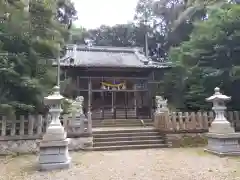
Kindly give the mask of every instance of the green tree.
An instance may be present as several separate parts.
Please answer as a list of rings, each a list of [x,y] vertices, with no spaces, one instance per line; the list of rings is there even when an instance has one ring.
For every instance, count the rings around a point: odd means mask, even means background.
[[[184,69],[186,73],[185,90],[185,104],[193,109],[198,109],[202,108],[203,102],[201,102],[203,98],[212,94],[214,87],[219,86],[226,93],[232,96],[232,101],[229,107],[236,109],[239,107],[239,98],[236,89],[239,91],[240,86],[239,75],[239,66],[240,64],[238,58],[240,54],[240,20],[239,16],[240,10],[240,5],[226,4],[221,8],[210,11],[207,20],[196,23],[193,32],[190,37],[190,40],[185,42],[180,46],[172,49],[170,55],[172,60],[173,60]]]
[[[48,0],[42,1],[32,0],[27,12],[24,5],[21,1],[11,3],[1,0],[0,3],[1,12],[0,37],[0,94],[0,112],[2,113],[18,111],[23,112],[36,112],[43,111],[42,99],[49,91],[53,86],[56,80],[54,68],[52,68],[50,59],[55,58],[60,51],[59,44],[64,45],[64,41],[67,33],[67,26],[64,24],[59,22],[55,15],[57,4],[52,4],[52,1]]]

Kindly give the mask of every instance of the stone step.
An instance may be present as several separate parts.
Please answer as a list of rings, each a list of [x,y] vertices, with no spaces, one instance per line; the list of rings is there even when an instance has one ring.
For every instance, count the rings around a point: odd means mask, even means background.
[[[113,112],[108,112],[100,113],[102,112],[94,113],[93,111],[93,114],[99,114],[99,115],[103,114],[107,114],[110,115],[115,113]],[[123,112],[116,112],[116,114],[120,114],[124,115],[127,113]],[[133,115],[137,113],[135,112],[129,112],[128,110],[127,114],[132,114]]]
[[[123,133],[142,133],[149,132],[147,133],[151,132],[149,133],[155,132],[153,133],[158,133],[160,132],[156,129],[152,127],[145,127],[147,128],[141,127],[132,127],[126,128],[128,127],[113,128],[109,128],[105,127],[107,128],[94,128],[93,131],[93,135],[98,134],[105,134],[120,133],[120,134]]]
[[[110,123],[119,122],[142,122],[140,121],[149,122],[153,122],[153,120],[151,119],[106,119],[102,120],[93,120],[93,124],[95,122],[99,123],[112,122]]]
[[[149,123],[153,123],[153,121],[149,120],[93,120],[92,123],[95,124],[125,124],[140,123],[140,125],[143,121],[144,124]]]
[[[158,131],[152,127],[116,127],[114,128],[99,128],[93,129],[93,150],[99,151],[104,150],[120,150],[135,149],[156,148],[168,147],[168,146],[165,142],[165,138]]]
[[[99,142],[95,142],[93,143],[93,147],[111,146],[118,146],[133,145],[151,144],[163,144],[164,142],[164,140],[160,139],[152,139],[154,140],[150,139],[152,140],[137,140],[131,141],[133,140],[121,141],[113,141]]]
[[[128,112],[122,111],[117,111],[116,114],[127,114],[125,113],[130,114],[136,114],[136,112],[132,111],[126,111]],[[102,113],[107,114],[114,114],[114,112],[111,112],[107,111],[109,112],[103,111],[105,112],[91,112],[94,114],[104,114]]]
[[[141,145],[132,145],[116,146],[107,146],[97,147],[93,147],[93,149],[91,150],[96,151],[107,151],[120,150],[124,150],[139,149],[147,149],[162,148],[166,148],[169,146],[166,144],[145,144]]]
[[[141,122],[146,123],[154,123],[150,121],[101,121],[103,122],[98,121],[94,122],[94,121],[91,123],[98,124],[126,124],[139,123],[143,123]]]
[[[120,137],[96,137],[94,138],[94,142],[102,142],[117,141],[129,141],[144,140],[162,140],[163,138],[161,136],[157,135],[153,135],[149,136],[136,136]]]
[[[92,118],[95,119],[104,119],[102,118],[107,119],[112,119],[116,117],[116,118],[125,119],[125,118],[132,119],[137,118],[137,115],[128,115],[127,117],[124,115],[118,115],[114,116],[113,114],[109,115],[104,115],[104,117],[101,115],[97,116],[99,115],[92,115]]]
[[[104,112],[105,113],[91,113],[94,115],[98,115],[99,116],[100,115],[101,117],[102,114],[107,115],[114,115],[114,113],[110,112],[112,113],[108,113]],[[118,113],[115,114],[118,115],[124,115],[125,117],[126,113],[124,112],[125,113],[121,112],[123,113],[118,112]],[[132,116],[137,114],[135,113],[129,113],[128,111],[127,115],[132,115]]]
[[[157,136],[161,137],[161,135],[157,132],[143,132],[127,133],[129,132],[122,133],[114,132],[112,133],[104,133],[106,134],[102,133],[96,134],[97,133],[93,134],[94,139],[95,138],[107,138],[122,137],[141,137],[146,136],[144,137],[149,136]]]
[[[92,126],[93,128],[104,127],[152,127],[152,124],[145,124],[145,126],[144,126],[141,124],[107,124],[109,125],[103,124],[93,124]]]

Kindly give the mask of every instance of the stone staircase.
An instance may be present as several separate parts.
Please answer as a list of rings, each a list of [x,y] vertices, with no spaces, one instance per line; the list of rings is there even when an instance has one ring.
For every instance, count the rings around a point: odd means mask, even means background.
[[[93,128],[102,127],[146,127],[153,126],[153,122],[152,119],[107,119],[103,120],[93,120],[92,122],[92,126]]]
[[[97,151],[114,150],[119,150],[138,149],[157,148],[161,148],[168,147],[168,146],[165,142],[164,136],[161,135],[158,131],[151,127],[131,127],[133,128],[128,127],[124,128],[123,127],[121,128],[95,128],[93,132],[93,150]]]

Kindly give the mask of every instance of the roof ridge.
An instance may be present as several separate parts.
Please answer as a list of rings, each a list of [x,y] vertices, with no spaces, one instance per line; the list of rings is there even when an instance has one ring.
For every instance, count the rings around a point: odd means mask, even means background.
[[[73,44],[69,44],[67,45],[66,46],[67,50],[71,50],[75,48],[78,50],[91,51],[96,51],[113,52],[124,52],[133,53],[137,50],[136,49],[139,51],[143,48],[139,47],[125,47],[109,46],[92,46],[90,47],[86,45],[79,45]]]

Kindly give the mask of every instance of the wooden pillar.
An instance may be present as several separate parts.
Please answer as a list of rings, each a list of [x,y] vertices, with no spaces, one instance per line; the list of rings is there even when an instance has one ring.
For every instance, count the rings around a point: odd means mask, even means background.
[[[76,83],[77,89],[79,89],[79,83],[80,79],[79,81],[79,76],[77,76]]]
[[[105,105],[105,101],[104,97],[105,95],[105,91],[102,91],[101,94],[102,102],[101,115],[103,121],[104,119],[104,113]],[[104,78],[102,76],[101,78],[101,82],[104,82]]]
[[[88,131],[91,135],[92,131],[92,114],[91,110],[92,96],[92,83],[91,78],[88,78]]]
[[[67,70],[65,70],[64,73],[64,80],[68,79],[67,78]]]
[[[101,92],[101,98],[102,108],[100,108],[101,110],[101,117],[103,121],[104,119],[104,106],[105,106],[104,102],[105,104],[104,99],[104,92]]]
[[[148,91],[146,93],[146,103],[148,104],[146,104],[148,108],[149,118],[152,118],[153,117],[152,106],[151,98],[151,94],[149,90],[150,88],[148,82],[146,84],[146,89],[148,89]]]
[[[127,114],[128,100],[128,94],[127,93],[129,92],[124,92],[124,104],[125,116],[126,120],[127,118]]]
[[[134,91],[134,95],[133,97],[134,99],[133,98],[134,102],[134,110],[136,114],[137,110],[137,88],[135,83],[133,86]]]
[[[114,112],[114,92],[112,90],[111,95],[111,110],[113,114]]]
[[[88,81],[88,112],[91,112],[91,107],[92,93],[92,85],[91,78],[89,78]]]

